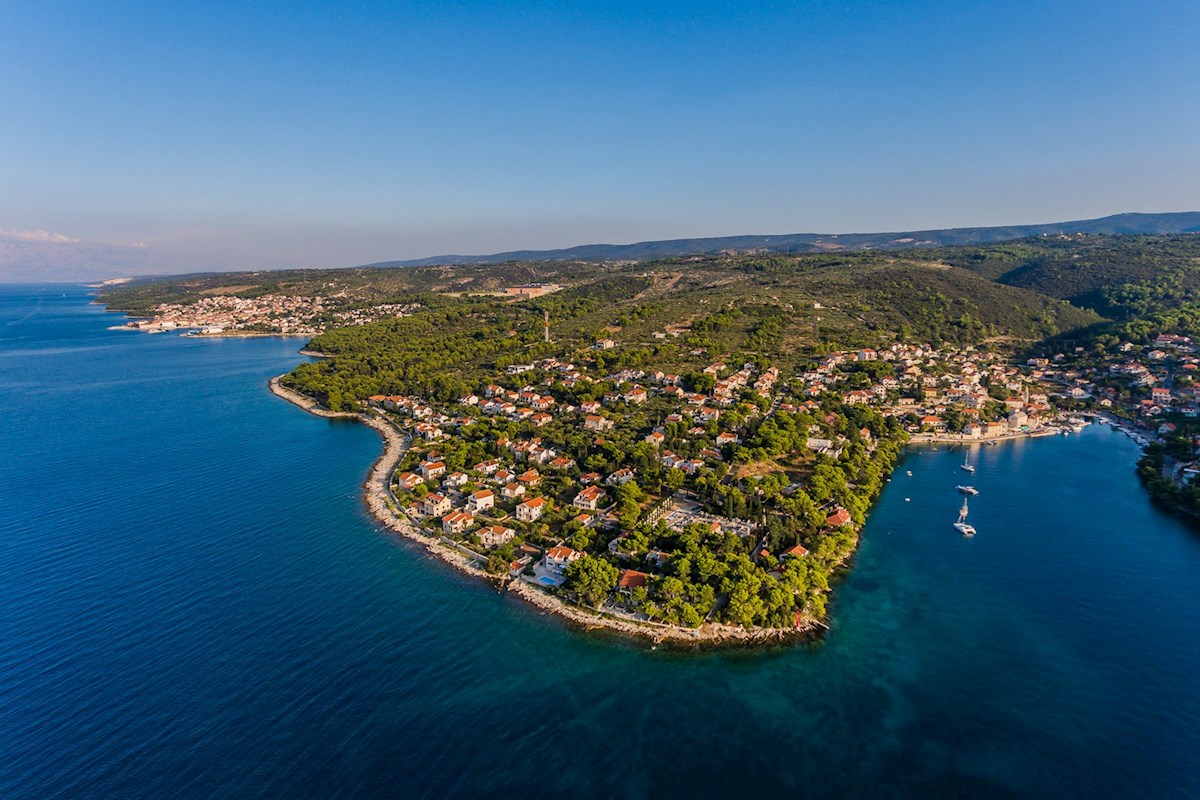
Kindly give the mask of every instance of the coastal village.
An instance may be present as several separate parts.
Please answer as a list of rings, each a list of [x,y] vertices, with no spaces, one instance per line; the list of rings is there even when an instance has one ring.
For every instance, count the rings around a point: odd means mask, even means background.
[[[1200,460],[1197,456],[1200,430],[1200,350],[1190,337],[1173,334],[1159,334],[1143,345],[1125,341],[1090,348],[1078,347],[1044,358],[1030,359],[1031,375],[1058,389],[1074,409],[1097,411],[1148,449],[1155,470],[1141,473],[1155,497],[1199,489]],[[1178,507],[1178,498],[1165,498]]]
[[[1144,345],[1122,342],[1073,348],[1023,360],[984,346],[898,342],[826,353],[778,364],[756,352],[715,353],[690,345],[686,321],[652,332],[648,339],[675,345],[670,369],[623,365],[622,350],[642,346],[611,327],[584,347],[551,347],[547,317],[545,342],[556,354],[527,361],[508,359],[455,400],[421,395],[372,394],[363,406],[400,433],[404,446],[385,483],[387,512],[409,533],[470,570],[480,570],[554,611],[584,611],[591,618],[656,637],[697,636],[699,631],[809,631],[823,624],[831,580],[856,549],[858,532],[905,444],[967,443],[1052,435],[1078,428],[1084,414],[1101,414],[1143,442],[1173,435],[1182,420],[1198,417],[1197,350],[1187,337],[1163,335]],[[153,318],[130,324],[145,331],[188,330],[214,336],[257,331],[304,334],[413,314],[419,303],[346,306],[337,298],[264,294],[258,297],[206,296],[188,304],[162,304]],[[1187,487],[1200,475],[1200,462],[1179,452],[1159,470],[1173,485]],[[517,303],[560,291],[556,284],[529,284],[488,291],[488,295]]]
[[[374,395],[366,403],[402,428],[411,445],[393,473],[389,500],[414,529],[486,572],[522,585],[523,592],[550,592],[613,620],[678,630],[718,621],[750,628],[809,629],[823,617],[830,577],[854,550],[858,531],[903,442],[970,441],[1058,433],[1053,371],[1014,363],[979,348],[903,344],[830,353],[814,359],[811,368],[787,377],[769,363],[724,357],[703,362],[684,374],[642,369],[597,372],[595,355],[622,346],[607,338],[571,356],[515,364],[455,402],[441,404],[413,396]]]
[[[6,424],[0,440],[1,799],[615,797],[702,800],[738,794],[895,800],[1200,798],[1200,445],[1200,3],[805,2],[739,3],[422,2],[9,3],[0,130],[0,372]]]
[[[268,294],[251,297],[224,294],[204,296],[190,303],[163,303],[155,307],[153,315],[147,318],[133,319],[120,327],[154,333],[173,331],[185,331],[192,335],[237,335],[256,334],[310,336],[316,335],[331,327],[363,325],[380,319],[411,314],[421,306],[417,303],[388,303],[360,306],[348,303],[344,293],[327,296],[318,295],[310,296]]]
[[[367,302],[342,290],[326,294],[299,295],[270,293],[243,296],[227,291],[205,294],[190,302],[168,302],[156,304],[148,317],[132,319],[119,327],[152,333],[175,331],[204,336],[260,334],[295,336],[315,336],[331,328],[365,325],[379,320],[411,315],[423,306],[418,302]],[[487,291],[472,291],[470,295],[496,297],[511,301],[532,300],[558,291],[563,287],[552,283],[529,283]],[[458,296],[448,291],[447,296]]]

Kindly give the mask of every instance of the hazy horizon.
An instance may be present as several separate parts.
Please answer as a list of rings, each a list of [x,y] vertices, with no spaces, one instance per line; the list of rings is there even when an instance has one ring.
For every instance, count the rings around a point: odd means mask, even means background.
[[[145,276],[164,276],[203,272],[273,271],[302,268],[329,269],[349,268],[381,263],[459,256],[485,257],[513,251],[550,251],[590,245],[630,245],[645,242],[719,238],[731,236],[783,236],[801,234],[840,236],[859,234],[899,234],[923,231],[1059,224],[1086,220],[1077,218],[1036,222],[1009,222],[992,225],[934,226],[908,229],[823,231],[809,230],[663,237],[626,241],[594,242],[578,241],[558,246],[524,246],[468,253],[450,251],[420,255],[389,257],[345,263],[250,264],[226,266],[207,265],[197,260],[195,268],[177,264],[175,269],[159,267],[144,246],[117,246],[79,241],[53,236],[44,231],[0,232],[0,283],[77,283]],[[1094,219],[1125,214],[1186,214],[1200,211],[1181,210],[1164,212],[1115,212]],[[56,266],[42,274],[38,263]],[[22,253],[14,249],[28,248]]]
[[[1085,217],[1034,222],[1006,222],[984,225],[924,225],[920,228],[867,230],[782,230],[771,233],[739,233],[706,235],[658,236],[626,241],[575,241],[554,246],[516,246],[477,252],[441,252],[357,260],[347,263],[318,264],[312,263],[217,265],[201,260],[189,261],[184,253],[179,260],[158,260],[144,243],[124,246],[100,242],[86,242],[40,230],[10,231],[0,229],[0,283],[71,283],[105,281],[115,278],[180,275],[193,272],[273,271],[295,269],[337,269],[383,263],[449,257],[482,257],[505,252],[544,251],[594,245],[634,245],[641,242],[701,239],[720,239],[727,236],[781,236],[804,234],[839,236],[858,234],[906,234],[920,231],[983,228],[1017,228],[1029,225],[1083,222]],[[1200,213],[1192,210],[1174,211],[1119,211],[1092,218],[1126,215],[1164,215],[1168,213]]]

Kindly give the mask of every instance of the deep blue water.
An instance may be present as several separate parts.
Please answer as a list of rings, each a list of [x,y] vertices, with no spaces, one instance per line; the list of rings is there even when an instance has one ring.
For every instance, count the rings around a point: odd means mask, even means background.
[[[297,363],[300,340],[194,340],[105,330],[117,321],[73,287],[0,287],[0,798],[163,797],[724,796],[782,789],[790,796],[931,797],[1200,797],[1200,536],[1150,505],[1131,472],[1138,448],[1109,429],[1093,425],[1081,435],[976,449],[975,540],[963,540],[949,527],[957,512],[960,452],[947,449],[909,454],[871,518],[853,574],[837,592],[831,634],[821,646],[753,652],[671,653],[576,632],[433,561],[420,549],[376,531],[362,509],[358,487],[381,444],[370,429],[305,414],[268,394],[265,380]]]

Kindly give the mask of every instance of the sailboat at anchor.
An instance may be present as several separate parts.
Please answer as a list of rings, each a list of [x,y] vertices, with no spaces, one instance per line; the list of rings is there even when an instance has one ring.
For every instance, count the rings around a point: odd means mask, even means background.
[[[957,521],[952,526],[961,533],[965,537],[975,536],[976,530],[971,524],[967,523],[968,509],[968,504],[967,499],[965,496]]]

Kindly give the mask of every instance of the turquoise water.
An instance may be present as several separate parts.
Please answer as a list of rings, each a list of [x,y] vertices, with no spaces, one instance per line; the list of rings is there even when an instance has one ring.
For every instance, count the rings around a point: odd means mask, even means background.
[[[781,790],[792,796],[929,797],[1200,797],[1200,536],[1150,505],[1131,472],[1138,448],[1103,426],[1079,435],[977,449],[971,515],[980,535],[965,541],[950,528],[959,508],[960,451],[910,453],[872,515],[853,574],[837,592],[830,637],[820,646],[752,652],[671,653],[574,631],[377,531],[363,512],[358,488],[381,445],[373,432],[355,424],[314,418],[269,395],[265,380],[297,362],[300,340],[194,340],[105,330],[114,322],[77,288],[1,287],[0,292],[0,488],[0,797],[174,797],[713,796]]]

